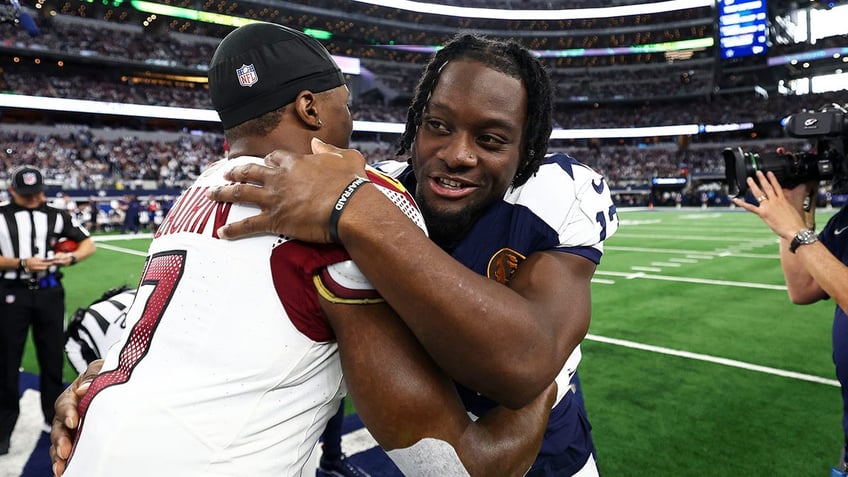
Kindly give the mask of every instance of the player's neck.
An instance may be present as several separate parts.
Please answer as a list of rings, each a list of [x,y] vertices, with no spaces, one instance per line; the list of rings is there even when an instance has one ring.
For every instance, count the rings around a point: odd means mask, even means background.
[[[242,156],[263,157],[275,150],[281,149],[291,152],[303,154],[307,154],[311,153],[310,144],[310,138],[298,137],[300,134],[293,134],[284,138],[279,134],[272,134],[267,136],[257,137],[246,137],[230,143],[230,149],[227,157],[231,159]]]

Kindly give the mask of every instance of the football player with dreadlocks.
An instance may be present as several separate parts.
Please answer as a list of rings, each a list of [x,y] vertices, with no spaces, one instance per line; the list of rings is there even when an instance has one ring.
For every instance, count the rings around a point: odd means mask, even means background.
[[[431,238],[418,234],[374,187],[366,184],[336,208],[338,194],[364,174],[364,159],[355,151],[334,150],[331,154],[306,156],[280,151],[266,157],[264,165],[248,165],[231,170],[229,179],[263,186],[232,185],[210,193],[215,200],[257,203],[264,213],[223,227],[219,233],[231,238],[270,230],[309,241],[341,243],[386,300],[394,308],[439,365],[457,380],[463,401],[470,414],[481,417],[497,404],[520,407],[556,378],[567,383],[581,358],[579,345],[588,330],[590,315],[590,281],[602,254],[602,242],[618,228],[617,214],[603,177],[565,154],[546,154],[552,126],[552,84],[541,62],[528,50],[517,44],[463,34],[446,44],[428,63],[410,106],[400,153],[411,152],[410,163],[388,163],[377,166],[400,180],[416,196]],[[589,422],[580,397],[561,385],[540,452],[528,476],[597,475]]]
[[[549,380],[544,391],[518,411],[499,406],[473,422],[469,417],[449,377],[440,370],[340,246],[304,243],[271,233],[236,241],[220,240],[219,226],[257,214],[258,207],[211,202],[203,192],[230,183],[224,176],[231,167],[261,162],[264,155],[277,148],[306,153],[322,141],[347,147],[352,128],[348,90],[341,70],[321,44],[301,31],[270,23],[251,23],[232,31],[218,46],[209,68],[210,92],[230,146],[228,158],[212,164],[180,197],[153,238],[135,299],[127,314],[127,330],[107,355],[98,374],[85,389],[90,369],[58,398],[51,436],[54,472],[72,477],[147,477],[151,475],[207,476],[216,475],[315,475],[309,465],[320,434],[347,389],[371,434],[406,475],[449,477],[521,475],[530,467],[540,446],[558,387]],[[369,168],[341,197],[347,201],[358,187],[379,187],[413,227],[408,233],[426,237],[422,218],[409,193],[395,180]]]

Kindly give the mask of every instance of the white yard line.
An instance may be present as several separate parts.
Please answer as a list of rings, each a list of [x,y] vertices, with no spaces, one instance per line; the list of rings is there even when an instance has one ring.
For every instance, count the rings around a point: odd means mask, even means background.
[[[772,245],[775,239],[771,238],[744,242],[733,248],[719,249],[711,252],[661,248],[629,247],[605,246],[605,250],[628,252],[682,255],[686,258],[670,258],[668,262],[650,262],[651,267],[631,266],[634,271],[650,272],[661,271],[657,267],[679,267],[685,263],[696,263],[700,260],[706,260],[721,257],[736,257],[760,259],[779,259],[779,254],[740,253],[742,249],[758,248],[767,245]],[[629,348],[719,364],[774,375],[839,387],[840,383],[836,380],[763,366],[730,359],[678,350],[596,335],[588,334],[585,339]],[[597,270],[595,275],[624,277],[628,279],[643,279],[667,281],[705,285],[712,285],[785,291],[787,286],[747,282],[661,275],[648,273],[634,273]],[[640,235],[630,234],[631,237],[655,238],[664,238],[658,235]],[[685,236],[686,239],[703,240],[714,240],[714,238]]]
[[[722,241],[739,242],[739,237],[730,234],[719,236],[687,235],[667,234],[629,233],[615,232],[615,238],[626,238],[672,240],[703,241],[721,242]],[[747,240],[753,242],[766,240],[764,238]],[[777,239],[771,239],[772,242]]]
[[[639,266],[633,266],[632,265],[631,270],[645,272],[660,272],[663,270],[660,268],[653,267]]]
[[[786,291],[786,285],[776,285],[757,283],[707,279],[687,277],[683,277],[659,275],[644,273],[635,274],[618,272],[611,272],[599,270],[595,272],[596,275],[619,276],[624,276],[630,279],[634,278],[676,282],[737,287]]]
[[[681,267],[681,263],[667,262],[651,262],[650,266],[659,267],[665,267],[676,268]]]
[[[102,235],[92,236],[92,239],[96,242],[122,241],[126,240],[143,239],[153,239],[153,233],[140,233],[138,234],[109,235]]]
[[[97,247],[103,249],[124,253],[144,257],[148,256],[146,252],[112,245],[98,242]]]
[[[629,348],[707,362],[768,374],[838,387],[840,386],[838,381],[817,376],[748,363],[740,361],[708,355],[643,344],[631,341],[605,337],[591,334],[587,334],[585,339]]]
[[[707,255],[689,254],[687,252],[686,257],[690,259],[701,260],[712,260],[714,257],[710,255]]]
[[[608,251],[638,252],[664,254],[682,255],[687,258],[698,259],[710,259],[729,256],[745,258],[772,259],[779,259],[779,254],[775,253],[762,254],[744,253],[736,253],[726,249],[722,249],[715,251],[700,251],[676,249],[660,248],[631,247],[615,246],[611,246],[605,245],[603,250]]]
[[[95,236],[91,238],[97,243],[98,248],[139,256],[146,257],[148,253],[145,251],[140,251],[136,250],[109,244],[105,242],[120,241],[138,239],[152,239],[152,234],[127,234],[123,235],[117,235]]]

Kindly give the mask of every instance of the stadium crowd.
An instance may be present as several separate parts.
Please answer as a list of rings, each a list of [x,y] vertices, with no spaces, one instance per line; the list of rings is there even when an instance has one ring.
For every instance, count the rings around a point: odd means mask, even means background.
[[[403,58],[398,57],[402,49],[390,45],[440,45],[460,29],[473,29],[506,36],[522,36],[527,45],[534,50],[601,49],[642,45],[707,37],[711,35],[711,15],[709,7],[651,15],[581,20],[552,20],[516,21],[469,19],[434,16],[431,29],[417,28],[425,14],[413,14],[397,9],[367,6],[365,12],[354,12],[346,19],[350,24],[338,29],[338,9],[363,9],[359,4],[332,2],[321,15],[300,13],[292,3],[287,6],[294,11],[276,10],[267,14],[278,18],[261,18],[267,21],[279,21],[300,28],[310,28],[337,32],[326,44],[330,53],[365,58],[375,58],[393,61],[401,60],[423,63],[430,51],[419,52]],[[109,13],[110,22],[101,22],[92,29],[95,6],[85,9],[61,11],[62,15],[42,20],[40,36],[32,37],[25,32],[6,39],[5,45],[48,51],[59,45],[68,45],[67,53],[78,49],[85,55],[93,54],[155,64],[203,69],[205,65],[196,63],[198,58],[206,58],[216,44],[212,39],[222,37],[228,30],[219,26],[195,22],[197,29],[190,35],[171,35],[128,25],[130,17]],[[260,16],[249,2],[235,7],[235,13],[251,18]],[[91,41],[92,30],[120,30],[122,34]],[[79,28],[80,21],[87,21],[86,28]],[[393,17],[399,17],[398,21],[390,23]],[[552,33],[539,35],[539,30]],[[157,41],[148,41],[154,35]],[[198,48],[205,49],[196,54]]]
[[[696,90],[703,92],[705,83],[699,86],[700,78],[709,74],[693,74],[696,79],[692,84],[683,84],[678,77],[673,76],[662,79],[653,78],[622,83],[624,76],[613,76],[620,82],[610,82],[583,89],[590,82],[585,79],[579,83],[560,82],[560,98],[572,97],[601,89],[606,98],[639,94],[643,100],[636,104],[620,101],[559,103],[555,111],[557,124],[564,128],[600,128],[657,126],[679,124],[715,124],[774,121],[801,110],[817,109],[826,104],[848,102],[847,91],[801,96],[773,95],[767,98],[748,93],[727,96],[698,94],[684,105],[679,102],[652,102],[649,91],[675,91],[677,96]],[[85,74],[72,72],[50,75],[40,74],[37,65],[27,65],[13,70],[5,69],[0,80],[4,90],[20,94],[48,97],[85,99],[123,103],[212,109],[206,87],[195,83],[167,84],[146,84],[92,71]],[[395,96],[396,101],[388,105],[383,102],[385,95],[365,95],[353,104],[354,119],[373,121],[403,122],[406,114],[405,101],[409,92]],[[406,84],[404,80],[399,80],[396,85]],[[616,88],[616,84],[629,86]]]
[[[52,134],[34,133],[24,128],[20,130],[3,130],[0,135],[3,147],[0,151],[0,181],[8,182],[8,172],[20,165],[29,164],[38,167],[45,175],[47,183],[65,190],[93,190],[142,188],[146,184],[155,188],[177,189],[194,180],[208,161],[223,157],[223,138],[212,134],[199,137],[186,134],[176,141],[166,140],[145,140],[129,136],[110,139],[98,138],[91,130],[76,128],[66,131],[57,130]]]
[[[210,58],[221,32],[171,28],[193,34],[168,33],[135,25],[125,11],[92,5],[89,9],[66,9],[50,19],[41,18],[42,33],[34,37],[9,22],[0,24],[0,48],[11,60],[0,73],[0,89],[8,93],[60,98],[76,98],[120,103],[212,109],[206,83],[168,77],[167,73],[205,77],[207,63],[198,59]],[[715,88],[714,59],[707,51],[693,51],[691,58],[671,62],[661,53],[547,59],[557,87],[556,127],[571,129],[664,126],[680,124],[774,123],[790,114],[832,103],[848,104],[848,91],[802,96],[758,95],[751,92],[729,95],[712,94]],[[206,163],[223,156],[223,139],[217,128],[201,136],[184,135],[177,141],[134,136],[104,137],[95,129],[78,128],[38,134],[24,128],[0,132],[5,147],[0,153],[4,170],[26,162],[42,167],[51,183],[66,190],[179,189],[192,182]],[[427,53],[380,48],[379,43],[436,44],[448,37],[441,29],[350,27],[333,29],[346,33],[326,43],[333,53],[360,57],[364,71],[351,108],[354,120],[405,122],[408,102]],[[739,136],[691,137],[691,142],[716,142],[697,149],[677,147],[676,139],[645,138],[617,144],[555,141],[553,149],[567,152],[601,171],[615,188],[644,186],[653,177],[692,173],[723,174],[720,149],[739,142]],[[540,35],[526,40],[535,48],[607,48],[697,38],[710,35],[711,21],[701,8],[655,15],[589,20],[551,20],[542,30],[569,30],[569,35]],[[370,5],[345,5],[353,25],[392,19],[415,25],[424,15]],[[328,27],[321,9],[337,10],[340,6],[319,0],[315,11],[289,12],[288,23],[305,27]],[[372,162],[396,158],[392,140],[355,143]],[[253,11],[250,3],[225,7],[226,12],[251,18],[287,14],[283,11]],[[504,8],[550,8],[549,2],[501,0],[496,6]],[[473,27],[509,31],[511,20],[474,21]],[[820,48],[845,45],[845,34],[818,41]],[[796,52],[797,46],[774,45],[773,54]],[[125,74],[148,65],[155,74]],[[598,6],[596,1],[569,4],[570,8]],[[448,20],[471,26],[470,20],[457,18]],[[354,37],[358,43],[340,41]],[[103,69],[103,62],[116,67]],[[111,16],[107,22],[98,15]]]
[[[621,128],[699,124],[759,123],[773,125],[769,132],[703,134],[689,137],[651,137],[615,140],[554,140],[549,151],[569,154],[602,174],[617,206],[728,205],[726,186],[721,185],[725,167],[721,152],[725,147],[741,145],[747,152],[764,153],[783,146],[795,151],[805,147],[802,141],[774,137],[778,122],[787,115],[833,103],[848,105],[848,91],[801,96],[787,96],[751,91],[752,81],[740,79],[738,92],[725,94],[715,50],[706,48],[684,52],[679,59],[662,52],[570,55],[545,59],[558,90],[553,125],[562,129]],[[309,7],[286,4],[282,10],[255,8],[256,4],[225,0],[201,6],[217,12],[345,33],[325,43],[333,53],[361,58],[365,74],[350,87],[365,85],[356,91],[350,108],[354,120],[406,122],[408,103],[428,53],[386,46],[392,44],[425,45],[443,43],[456,29],[469,28],[501,32],[514,31],[536,50],[638,49],[638,46],[713,37],[713,8],[699,8],[663,14],[588,20],[515,21],[449,18],[432,27],[412,28],[408,25],[432,24],[432,17],[384,7],[329,0],[313,0]],[[145,30],[115,11],[112,21],[95,20],[93,13],[113,10],[105,3],[74,11],[69,10],[41,24],[43,34],[33,37],[16,25],[0,22],[0,92],[54,98],[72,98],[130,104],[212,109],[207,85],[187,77],[204,77],[213,51],[224,30],[221,26],[185,21],[177,34],[159,26]],[[0,187],[9,183],[8,173],[21,164],[33,164],[45,173],[51,204],[69,211],[92,231],[154,232],[171,205],[171,192],[189,187],[210,163],[226,156],[227,145],[217,125],[209,125],[209,130],[158,135],[148,132],[116,134],[100,125],[90,127],[78,125],[28,128],[26,124],[0,126]],[[355,135],[350,147],[360,149],[370,163],[406,159],[397,155],[396,136]],[[462,0],[464,6],[487,8],[546,9],[563,7],[548,0]],[[575,0],[567,8],[591,8],[640,3],[640,0]],[[685,188],[651,188],[653,177],[686,178]],[[848,46],[848,35],[821,40],[815,48]],[[810,45],[773,45],[771,55],[796,53]],[[346,10],[348,19],[326,16],[322,10]],[[130,202],[138,202],[138,212],[127,213]],[[184,1],[181,5],[201,9],[200,3]],[[150,66],[151,74],[141,74],[142,66]],[[456,1],[434,0],[454,7]],[[531,37],[530,30],[548,33]],[[0,202],[9,197],[0,189]]]
[[[0,184],[8,181],[7,172],[22,164],[32,164],[43,170],[48,184],[65,191],[96,190],[143,191],[149,189],[177,189],[193,181],[207,164],[225,156],[222,135],[210,133],[200,136],[185,134],[178,140],[131,136],[105,137],[104,132],[93,129],[75,128],[66,130],[57,129],[52,133],[35,133],[22,130],[0,130],[0,138],[5,146],[0,152]],[[721,150],[729,144],[718,143],[683,149],[673,142],[664,142],[652,145],[641,144],[617,145],[595,143],[589,144],[555,140],[552,150],[568,153],[602,173],[612,188],[645,187],[652,177],[697,174],[723,175],[724,167]],[[352,146],[362,151],[370,163],[396,159],[396,144],[392,141],[353,141]],[[765,152],[788,144],[774,140],[744,145],[746,151]]]
[[[727,97],[710,94],[714,87],[711,60],[698,59],[653,66],[642,58],[643,65],[596,68],[592,70],[577,68],[555,68],[551,70],[556,80],[559,100],[572,106],[562,104],[558,107],[557,122],[564,128],[630,127],[691,123],[716,124],[747,121],[756,122],[772,120],[802,109],[816,108],[832,102],[845,103],[845,94],[837,94],[819,98],[771,96],[767,101],[750,94]],[[90,99],[127,103],[212,109],[205,84],[146,76],[127,76],[116,68],[57,66],[57,62],[42,58],[15,57],[13,68],[7,65],[0,77],[0,88],[11,93],[51,97]],[[174,35],[161,36],[154,42],[142,31],[122,30],[116,35],[116,26],[102,21],[86,20],[86,28],[79,28],[80,19],[73,20],[57,18],[34,39],[14,25],[0,23],[0,37],[8,50],[75,55],[80,58],[94,56],[103,61],[121,61],[131,64],[165,65],[204,75],[206,65],[198,62],[197,58],[208,58],[216,40],[207,38],[190,41]],[[384,121],[402,121],[405,117],[405,107],[383,104],[390,100],[403,105],[411,95],[411,88],[421,71],[419,66],[371,59],[365,57],[362,65],[375,76],[373,88],[379,95],[360,90],[363,98],[374,98],[354,105],[357,119]],[[684,109],[673,102],[647,101],[670,97],[687,98],[689,105]],[[845,35],[819,41],[822,47],[845,44]],[[636,60],[650,55],[630,55]],[[643,103],[635,108],[632,103],[638,100]],[[778,47],[790,51],[796,47]]]

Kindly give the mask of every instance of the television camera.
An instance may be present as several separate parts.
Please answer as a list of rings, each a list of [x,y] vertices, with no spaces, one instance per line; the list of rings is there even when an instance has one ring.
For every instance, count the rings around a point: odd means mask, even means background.
[[[831,104],[823,107],[818,111],[797,113],[786,118],[784,130],[789,137],[804,138],[814,141],[814,147],[808,152],[789,152],[779,147],[775,152],[759,154],[752,152],[744,152],[741,147],[723,149],[722,153],[725,161],[725,174],[730,194],[739,197],[744,196],[749,188],[745,178],[754,176],[756,171],[773,172],[783,188],[793,188],[802,183],[814,180],[823,181],[832,180],[832,193],[839,194],[848,193],[848,166],[846,162],[845,151],[848,140],[848,113],[845,106]]]

